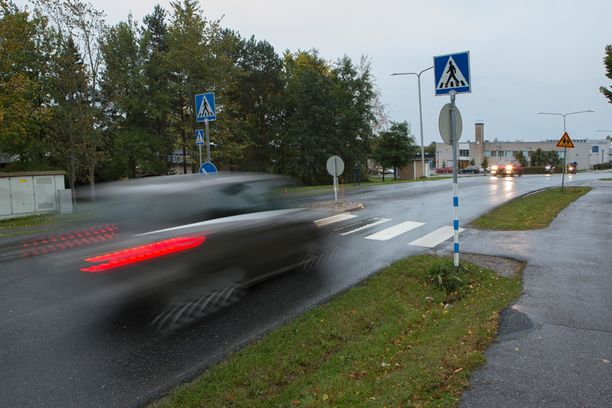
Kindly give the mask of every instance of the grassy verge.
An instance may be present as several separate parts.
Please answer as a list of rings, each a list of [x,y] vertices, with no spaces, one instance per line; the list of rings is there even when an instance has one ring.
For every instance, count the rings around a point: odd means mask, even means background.
[[[607,181],[612,181],[612,178],[601,178],[598,180]]]
[[[306,313],[232,356],[191,383],[180,387],[168,397],[153,405],[160,407],[231,407],[414,406],[455,406],[473,370],[484,362],[484,351],[495,336],[499,311],[507,306],[521,292],[520,277],[504,278],[489,270],[466,264],[464,296],[445,308],[448,295],[426,283],[427,271],[442,260],[433,256],[425,255],[410,258],[394,263],[361,284],[329,302]]]
[[[562,210],[567,207],[570,203],[579,198],[592,189],[589,187],[566,187],[563,192],[558,188],[554,188],[517,198],[501,206],[473,221],[469,226],[481,229],[500,230],[520,230],[539,229],[547,227],[557,215]]]
[[[395,180],[392,178],[387,177],[384,182],[383,182],[381,177],[372,176],[369,181],[363,182],[359,185],[355,185],[351,182],[338,185],[341,190],[352,190],[374,186],[395,184],[416,182],[431,181],[453,178],[449,176],[438,176],[428,179],[406,180]],[[333,191],[333,185],[302,186],[289,188],[288,192],[302,195],[323,193]]]

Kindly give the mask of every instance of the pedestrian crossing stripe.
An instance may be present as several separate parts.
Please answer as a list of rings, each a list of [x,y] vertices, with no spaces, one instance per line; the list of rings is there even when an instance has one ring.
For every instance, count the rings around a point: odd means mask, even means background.
[[[559,141],[556,145],[558,147],[569,148],[573,148],[575,147],[572,141],[567,132],[565,132]]]
[[[470,86],[465,76],[461,71],[452,56],[450,56],[446,64],[442,75],[436,87],[436,90],[442,90],[447,88],[468,87]]]

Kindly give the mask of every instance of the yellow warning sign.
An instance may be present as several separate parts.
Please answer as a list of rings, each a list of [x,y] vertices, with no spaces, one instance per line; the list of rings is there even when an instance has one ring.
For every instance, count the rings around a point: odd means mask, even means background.
[[[556,145],[557,147],[570,148],[574,148],[574,145],[567,132],[565,132],[559,141]]]

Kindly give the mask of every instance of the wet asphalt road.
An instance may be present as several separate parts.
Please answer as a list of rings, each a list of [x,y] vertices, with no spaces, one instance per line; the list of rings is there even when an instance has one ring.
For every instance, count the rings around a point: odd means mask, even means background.
[[[361,188],[347,191],[346,199],[364,203],[365,209],[355,212],[357,218],[325,227],[330,256],[318,271],[303,271],[287,274],[252,288],[243,300],[191,327],[164,336],[154,336],[137,320],[131,320],[116,310],[116,306],[82,295],[80,277],[51,268],[53,259],[38,259],[2,265],[0,272],[0,407],[86,407],[139,406],[167,391],[176,384],[189,379],[224,356],[306,309],[353,285],[394,260],[422,252],[424,248],[408,245],[411,241],[452,222],[451,180]],[[461,224],[518,195],[560,183],[560,175],[547,176],[527,176],[511,179],[494,179],[482,176],[466,177],[460,180],[460,220]],[[421,227],[387,241],[366,241],[365,236],[399,222],[408,220],[423,223]],[[348,236],[339,236],[333,229],[369,217],[383,217],[392,221]],[[569,185],[583,183],[602,177],[602,173],[577,174],[565,182]],[[312,199],[329,200],[333,194]]]

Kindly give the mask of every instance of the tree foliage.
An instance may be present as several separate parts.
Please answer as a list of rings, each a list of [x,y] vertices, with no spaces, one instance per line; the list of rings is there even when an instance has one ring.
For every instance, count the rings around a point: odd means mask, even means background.
[[[606,76],[612,80],[612,45],[607,45],[605,49],[605,55],[603,59],[604,61],[604,65],[606,68]],[[612,86],[606,87],[602,86],[600,89],[601,93],[608,99],[609,103],[612,103]]]
[[[406,164],[417,152],[417,148],[414,138],[411,133],[409,124],[406,122],[391,122],[390,129],[380,132],[375,143],[374,154],[374,158],[383,168],[383,181],[384,179],[384,168],[394,168],[394,178],[397,178],[397,168]]]
[[[105,24],[104,15],[84,0],[33,0],[33,12],[23,11],[13,4],[0,0],[0,50],[3,56],[0,65],[0,151],[16,158],[9,168],[38,169],[58,166],[68,171],[72,186],[88,182],[197,170],[197,152],[194,142],[194,131],[203,125],[195,122],[194,94],[215,91],[217,120],[210,124],[210,136],[216,147],[212,151],[212,159],[219,168],[229,170],[276,172],[291,175],[309,183],[327,182],[325,163],[330,155],[340,155],[351,169],[356,164],[364,166],[371,153],[375,132],[386,123],[383,106],[377,93],[368,58],[362,58],[357,64],[345,56],[333,62],[321,58],[315,50],[277,53],[269,42],[252,37],[244,38],[237,32],[221,26],[221,21],[207,19],[197,0],[174,0],[167,11],[158,5],[139,23],[130,17],[110,27]]]
[[[539,148],[534,152],[532,154],[530,160],[530,166],[543,166],[549,163],[557,166],[560,162],[559,156],[557,151],[544,151]]]

